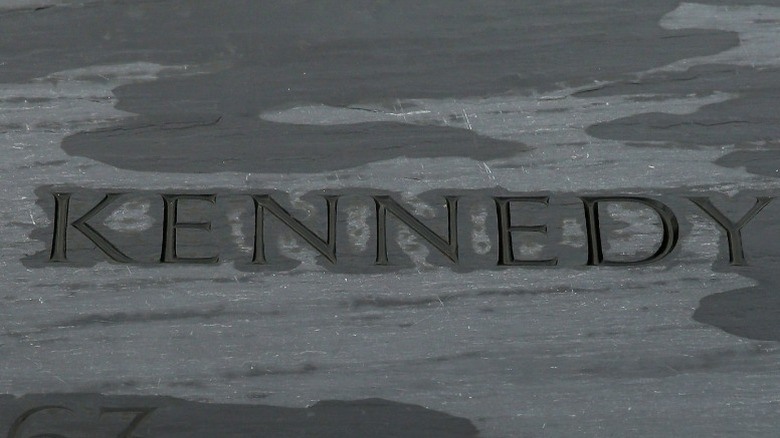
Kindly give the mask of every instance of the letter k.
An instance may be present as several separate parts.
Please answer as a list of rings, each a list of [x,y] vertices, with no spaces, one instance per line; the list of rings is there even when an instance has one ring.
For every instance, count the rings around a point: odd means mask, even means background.
[[[124,193],[109,193],[96,205],[82,216],[70,224],[80,232],[108,257],[114,261],[122,263],[129,263],[134,261],[121,251],[87,222],[122,195]],[[55,205],[54,231],[50,261],[61,262],[67,261],[67,227],[70,193],[54,193]]]

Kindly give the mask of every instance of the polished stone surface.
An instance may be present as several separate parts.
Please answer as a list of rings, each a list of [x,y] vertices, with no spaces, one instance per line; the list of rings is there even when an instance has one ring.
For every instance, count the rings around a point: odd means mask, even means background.
[[[780,4],[775,0],[713,0],[702,3],[576,0],[565,2],[513,1],[148,1],[0,0],[0,240],[1,293],[0,431],[19,438],[52,433],[71,436],[127,436],[320,436],[776,436],[780,342],[779,202],[773,199],[740,229],[745,264],[732,264],[726,232],[690,197],[705,197],[734,224],[761,198],[780,195]],[[657,200],[674,214],[679,239],[669,254],[651,264],[589,266],[592,238],[582,197],[632,196]],[[605,261],[635,261],[652,256],[664,233],[658,211],[642,203],[604,201],[599,210]],[[181,257],[219,257],[217,264],[161,263],[167,225],[164,197],[171,194],[214,195],[214,199],[181,200],[179,222],[210,222],[210,229],[178,229]],[[515,259],[558,261],[546,266],[501,266],[501,212],[495,197],[549,197],[510,205],[511,226],[547,225],[547,233],[512,230]],[[265,264],[252,263],[259,216],[251,197],[267,195],[314,235],[307,242],[268,210],[264,225]],[[377,264],[377,205],[388,196],[423,225],[405,226],[391,207],[387,220],[387,264]],[[54,193],[70,193],[66,261],[52,262],[57,216]],[[85,222],[133,262],[115,262],[78,221],[108,193],[125,193]],[[457,262],[447,255],[448,209],[444,196],[458,196]],[[328,259],[326,195],[339,197],[334,262]]]

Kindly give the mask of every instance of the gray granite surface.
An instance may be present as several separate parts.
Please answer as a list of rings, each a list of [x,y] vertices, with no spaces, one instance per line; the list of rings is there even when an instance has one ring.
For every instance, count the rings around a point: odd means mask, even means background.
[[[745,262],[735,264],[724,227],[688,198],[705,197],[734,224],[762,198],[780,195],[780,4],[775,0],[714,0],[696,4],[669,0],[463,1],[0,0],[0,351],[0,432],[16,438],[37,436],[261,436],[266,437],[777,436],[780,384],[779,201],[771,200],[740,229]],[[590,235],[582,198],[627,196],[656,199],[674,212],[678,240],[669,254],[651,264],[589,265]],[[630,262],[648,258],[661,244],[664,222],[652,207],[625,199],[601,202],[599,212],[605,261]],[[166,224],[163,194],[214,195],[181,201],[178,222],[210,222],[210,229],[178,229],[181,257],[220,257],[217,263],[160,263]],[[544,266],[502,266],[498,197],[544,196],[546,203],[511,203],[512,226],[546,225],[547,233],[512,231],[514,256],[520,260],[557,260]],[[257,214],[252,196],[267,195],[311,233],[308,242],[265,207],[265,264],[254,263]],[[387,210],[387,264],[377,264],[377,204],[389,198],[419,221],[416,228]],[[70,193],[66,261],[52,262],[57,218],[54,193]],[[116,262],[77,221],[109,193],[125,193],[85,222],[132,261]],[[448,213],[445,196],[458,196],[457,263],[447,253]],[[324,196],[340,196],[334,225],[336,264],[326,256],[327,212]]]

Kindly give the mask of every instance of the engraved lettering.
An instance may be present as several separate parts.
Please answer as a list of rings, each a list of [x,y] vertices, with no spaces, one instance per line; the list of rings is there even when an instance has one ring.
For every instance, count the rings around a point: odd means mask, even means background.
[[[292,231],[307,242],[316,250],[333,264],[337,262],[336,253],[336,225],[338,196],[324,196],[327,206],[328,213],[327,226],[327,237],[323,240],[286,210],[268,195],[254,195],[255,217],[255,238],[252,262],[258,264],[266,263],[264,244],[264,215],[266,210],[271,213]]]
[[[132,438],[132,433],[140,424],[147,417],[156,410],[156,407],[130,407],[126,408],[104,407],[100,410],[99,418],[105,414],[120,413],[133,413],[137,414],[131,421],[126,428],[117,435],[117,438]]]
[[[195,194],[163,194],[162,197],[164,201],[163,226],[163,234],[161,262],[166,263],[218,263],[219,259],[217,255],[210,257],[180,257],[177,253],[177,230],[182,228],[197,229],[211,231],[211,222],[178,222],[178,202],[183,199],[204,201],[216,204],[216,195],[208,194],[199,195]]]
[[[541,260],[517,260],[514,256],[512,237],[512,232],[519,231],[547,234],[547,225],[542,225],[528,226],[512,225],[511,221],[510,206],[511,202],[531,202],[544,204],[545,206],[549,204],[549,197],[545,196],[537,197],[494,197],[497,209],[498,235],[498,265],[552,266],[557,265],[557,258],[553,258]]]
[[[742,266],[746,265],[742,241],[741,230],[747,224],[765,207],[772,201],[773,197],[757,197],[756,203],[753,206],[736,224],[729,219],[719,210],[705,197],[689,197],[689,199],[705,212],[726,233],[728,242],[730,264],[736,266]]]
[[[99,203],[77,220],[73,221],[71,225],[79,231],[107,256],[114,261],[122,263],[129,263],[134,261],[121,251],[87,222],[123,194],[119,193],[108,193]],[[55,193],[55,210],[54,231],[50,261],[61,262],[67,261],[67,224],[70,199],[70,193]]]
[[[458,233],[457,212],[458,196],[445,196],[448,214],[448,236],[446,240],[434,232],[395,201],[389,195],[373,196],[376,206],[377,230],[377,244],[376,265],[388,265],[387,244],[387,212],[391,213],[454,263],[458,263]]]
[[[588,265],[628,266],[648,264],[658,261],[670,254],[675,247],[679,238],[679,225],[675,216],[671,209],[661,202],[649,198],[630,196],[605,196],[603,197],[581,197],[585,212],[588,249]],[[633,261],[617,261],[605,260],[602,249],[601,233],[599,219],[599,204],[607,202],[630,202],[642,204],[654,210],[661,220],[662,226],[662,234],[661,243],[657,251],[645,259]]]
[[[38,413],[49,410],[64,410],[69,412],[73,411],[67,407],[54,405],[48,405],[46,406],[42,406],[29,409],[16,418],[14,422],[11,426],[8,433],[7,438],[19,438],[18,435],[22,427],[30,417]],[[43,437],[45,436],[55,438],[65,438],[64,436],[55,434],[48,434],[44,435],[37,435]]]

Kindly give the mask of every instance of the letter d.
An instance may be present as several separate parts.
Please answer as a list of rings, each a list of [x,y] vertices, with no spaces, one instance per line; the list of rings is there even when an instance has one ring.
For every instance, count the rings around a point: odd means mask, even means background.
[[[628,196],[607,196],[605,197],[581,197],[585,211],[588,246],[588,260],[587,265],[628,266],[650,264],[662,259],[672,252],[679,238],[679,227],[677,219],[671,209],[661,202],[649,198]],[[605,202],[630,202],[642,204],[654,210],[662,221],[663,232],[660,246],[654,254],[642,260],[630,261],[619,261],[605,260],[602,249],[599,218],[599,204]]]

